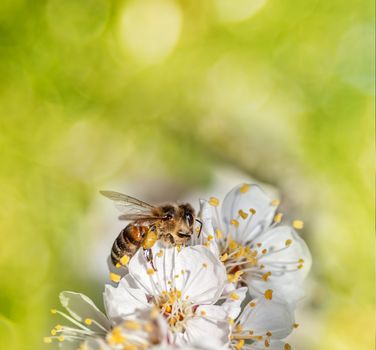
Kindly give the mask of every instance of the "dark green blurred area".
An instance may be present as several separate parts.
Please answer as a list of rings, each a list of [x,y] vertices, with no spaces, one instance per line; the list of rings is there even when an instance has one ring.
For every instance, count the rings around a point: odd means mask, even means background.
[[[69,289],[83,292],[100,303],[102,286],[90,276],[78,256],[88,255],[87,242],[93,236],[79,224],[87,215],[100,190],[112,183],[144,181],[157,187],[160,180],[180,188],[182,193],[211,187],[217,172],[225,167],[236,169],[260,181],[271,184],[279,189],[290,213],[305,219],[304,237],[309,242],[314,258],[308,303],[302,316],[309,326],[302,326],[295,339],[301,349],[373,349],[374,311],[373,164],[374,134],[374,4],[369,1],[261,0],[163,1],[52,0],[48,1],[4,0],[0,4],[0,203],[0,344],[2,349],[43,349],[42,337],[48,333],[53,321],[48,309],[57,305],[59,291]],[[164,200],[170,200],[168,190]]]

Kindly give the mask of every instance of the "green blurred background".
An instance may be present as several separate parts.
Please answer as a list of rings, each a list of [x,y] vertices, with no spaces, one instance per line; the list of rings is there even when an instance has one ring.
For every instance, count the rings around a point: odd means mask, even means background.
[[[310,245],[314,258],[313,270],[307,284],[308,295],[298,314],[299,327],[292,337],[298,348],[306,350],[337,349],[374,349],[374,319],[373,153],[374,147],[374,6],[372,1],[344,0],[219,0],[203,1],[143,0],[121,1],[91,0],[53,0],[45,1],[1,0],[0,8],[0,349],[54,349],[41,343],[56,321],[48,310],[58,305],[58,292],[67,289],[84,292],[100,304],[106,266],[103,258],[119,228],[114,210],[98,193],[98,189],[115,189],[152,201],[172,200],[232,187],[241,178],[251,178],[278,188],[287,216],[305,219],[304,237]]]

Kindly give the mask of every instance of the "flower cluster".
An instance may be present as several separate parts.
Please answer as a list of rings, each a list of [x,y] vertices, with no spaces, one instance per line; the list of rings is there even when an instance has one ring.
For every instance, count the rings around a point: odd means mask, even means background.
[[[126,268],[118,267],[124,273],[112,274],[112,281],[104,288],[104,301],[106,313],[102,313],[89,298],[79,293],[65,292],[60,293],[60,302],[67,312],[51,310],[69,321],[69,326],[57,324],[51,331],[51,336],[45,338],[45,342],[56,340],[63,349],[82,350],[170,350],[177,349],[190,350],[195,349],[210,350],[219,349],[244,350],[257,349],[288,350],[293,347],[283,340],[298,326],[294,319],[294,311],[303,295],[302,283],[310,268],[311,260],[308,248],[295,230],[303,227],[303,223],[297,219],[290,225],[281,225],[282,214],[278,212],[279,201],[270,199],[257,185],[243,184],[230,191],[221,204],[219,199],[213,197],[208,200],[201,200],[199,216],[202,224],[201,232],[193,237],[187,246],[168,246],[158,241],[153,247],[153,266],[146,260],[142,248],[131,258]]]

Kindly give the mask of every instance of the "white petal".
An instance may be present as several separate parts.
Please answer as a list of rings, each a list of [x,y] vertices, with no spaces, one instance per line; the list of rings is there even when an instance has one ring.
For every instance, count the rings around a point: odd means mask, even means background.
[[[136,310],[141,310],[146,309],[150,307],[147,301],[145,293],[142,289],[134,288],[134,282],[131,277],[132,276],[128,275],[121,279],[117,287],[114,287],[110,285],[105,285],[104,298],[104,302],[106,309],[108,317],[113,321],[118,322],[125,318],[133,317]]]
[[[304,294],[302,283],[309,271],[311,266],[311,255],[307,246],[294,229],[288,226],[281,226],[267,231],[258,237],[257,242],[263,243],[261,249],[267,249],[268,253],[261,256],[258,260],[259,264],[265,265],[261,273],[272,272],[271,276],[265,281],[258,279],[253,279],[252,274],[247,274],[245,278],[250,289],[250,293],[256,295],[264,294],[264,290],[271,289],[275,292],[274,296],[293,303],[300,299]],[[298,268],[300,258],[304,261],[302,268]],[[292,243],[286,247],[286,242]]]
[[[228,344],[229,340],[230,331],[229,324],[227,320],[223,321],[214,321],[211,319],[200,317],[196,317],[191,319],[187,322],[187,327],[183,337],[185,344],[196,346],[200,346],[206,348],[220,349]],[[176,345],[182,345],[181,343]]]
[[[294,321],[294,316],[292,311],[288,304],[284,304],[260,298],[252,300],[255,306],[250,306],[250,303],[247,304],[239,318],[239,321],[242,327],[243,331],[247,331],[252,330],[255,335],[264,335],[268,332],[272,333],[271,339],[282,339],[292,332]]]
[[[213,223],[213,212],[212,208],[206,200],[200,200],[200,204],[199,219],[201,220],[202,224],[201,232],[200,237],[194,236],[192,240],[192,245],[198,245],[207,244],[207,248],[216,256],[219,256],[220,251],[217,240],[217,236],[215,233]]]
[[[258,185],[253,184],[249,184],[246,191],[243,191],[244,185],[237,186],[227,194],[222,205],[222,215],[225,226],[226,232],[231,233],[233,239],[239,243],[243,244],[252,239],[270,225],[275,215],[276,207],[272,205],[272,201]],[[237,220],[239,224],[238,228],[236,228],[230,223],[233,218]],[[244,220],[239,214],[239,209],[249,216]],[[251,217],[250,209],[253,209],[257,212]]]
[[[68,291],[64,291],[59,294],[60,301],[63,307],[67,309],[71,316],[80,322],[84,322],[86,318],[95,320],[97,322],[105,328],[108,329],[110,328],[110,323],[106,316],[99,310],[91,299],[84,295],[80,293],[72,292]],[[94,330],[98,330],[98,325],[93,324],[87,327]]]
[[[234,284],[230,283],[228,283],[226,289],[225,287],[226,292],[223,292],[222,296],[227,296],[227,298],[224,303],[221,304],[221,306],[227,313],[229,318],[236,319],[239,314],[241,310],[241,304],[245,298],[248,289],[247,287],[243,287],[236,289],[235,288]],[[237,299],[233,299],[235,298],[231,297],[231,293],[233,293],[239,298]]]
[[[163,291],[167,291],[172,288],[176,288],[181,291],[183,299],[188,295],[191,302],[196,303],[213,303],[217,300],[221,293],[226,279],[226,274],[224,266],[220,262],[217,257],[204,246],[195,246],[182,248],[180,251],[176,248],[165,248],[159,245],[153,250],[154,262],[157,271],[151,271],[151,268],[144,258],[142,254],[138,253],[129,265],[129,269],[130,273],[144,290],[151,295],[160,295]],[[162,256],[157,256],[158,249],[163,252]]]
[[[153,261],[156,271],[154,271],[150,263],[146,261],[143,249],[140,249],[131,260],[129,264],[129,273],[137,282],[140,287],[144,289],[147,294],[152,295],[160,295],[162,291],[168,291],[172,285],[168,282],[173,280],[175,259],[177,255],[177,249],[166,247],[158,241],[152,249],[153,255]]]
[[[215,303],[221,294],[227,278],[226,275],[226,271],[224,266],[213,253],[203,246],[195,246],[182,249],[177,258],[175,263],[176,271],[179,277],[175,279],[175,287],[182,292],[182,297],[184,298],[188,296],[190,301],[197,304],[208,304]]]

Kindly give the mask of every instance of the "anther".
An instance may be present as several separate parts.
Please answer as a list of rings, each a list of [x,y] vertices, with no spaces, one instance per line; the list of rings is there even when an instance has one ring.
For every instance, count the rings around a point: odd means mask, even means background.
[[[247,213],[240,209],[238,212],[241,218],[245,220],[246,218],[247,220],[248,214]]]
[[[44,343],[52,343],[52,339],[49,337],[44,337],[43,339]]]
[[[283,215],[282,213],[277,213],[274,218],[274,222],[279,223],[282,221]]]
[[[211,197],[208,202],[209,202],[209,204],[215,207],[217,207],[218,206],[220,202],[218,201],[220,200],[214,197]]]
[[[86,318],[84,322],[85,322],[86,325],[91,325],[92,323],[92,319]]]
[[[221,239],[222,237],[222,231],[220,229],[216,228],[215,231],[216,234],[218,239]]]
[[[250,208],[249,210],[252,215],[255,215],[256,214],[256,210],[254,208]]]
[[[304,226],[304,222],[300,220],[295,220],[292,222],[292,226],[296,229],[302,229]]]
[[[292,244],[292,240],[291,239],[287,239],[285,242],[285,245],[286,247],[291,245]]]
[[[236,346],[236,349],[239,350],[243,348],[241,347],[243,347],[245,343],[244,339],[243,339],[239,340],[239,341]]]
[[[251,307],[255,307],[256,305],[256,303],[254,302],[250,302],[249,305]]]
[[[222,255],[220,259],[221,262],[223,262],[227,260],[228,256],[228,254],[226,253]]]
[[[231,292],[233,293],[230,293],[229,297],[234,300],[239,300],[239,298],[238,294],[234,293],[236,292]]]
[[[265,299],[270,300],[272,300],[273,294],[273,290],[269,289],[265,291],[264,294]]]
[[[284,350],[291,350],[291,346],[287,343],[285,343],[284,348]]]
[[[239,227],[239,223],[236,219],[232,219],[230,222],[230,224],[237,228]]]
[[[111,282],[112,281],[116,283],[118,283],[120,281],[121,277],[121,276],[111,272],[110,275]]]
[[[147,269],[147,274],[150,276],[154,274],[154,269],[150,268]]]
[[[248,184],[244,184],[240,187],[239,191],[242,193],[245,193],[249,191],[250,185]]]
[[[49,311],[53,314],[56,314],[57,312],[57,310],[56,309],[52,309]]]
[[[275,207],[279,206],[280,202],[280,200],[276,199],[275,199],[271,201],[271,205],[273,206],[277,206]]]

